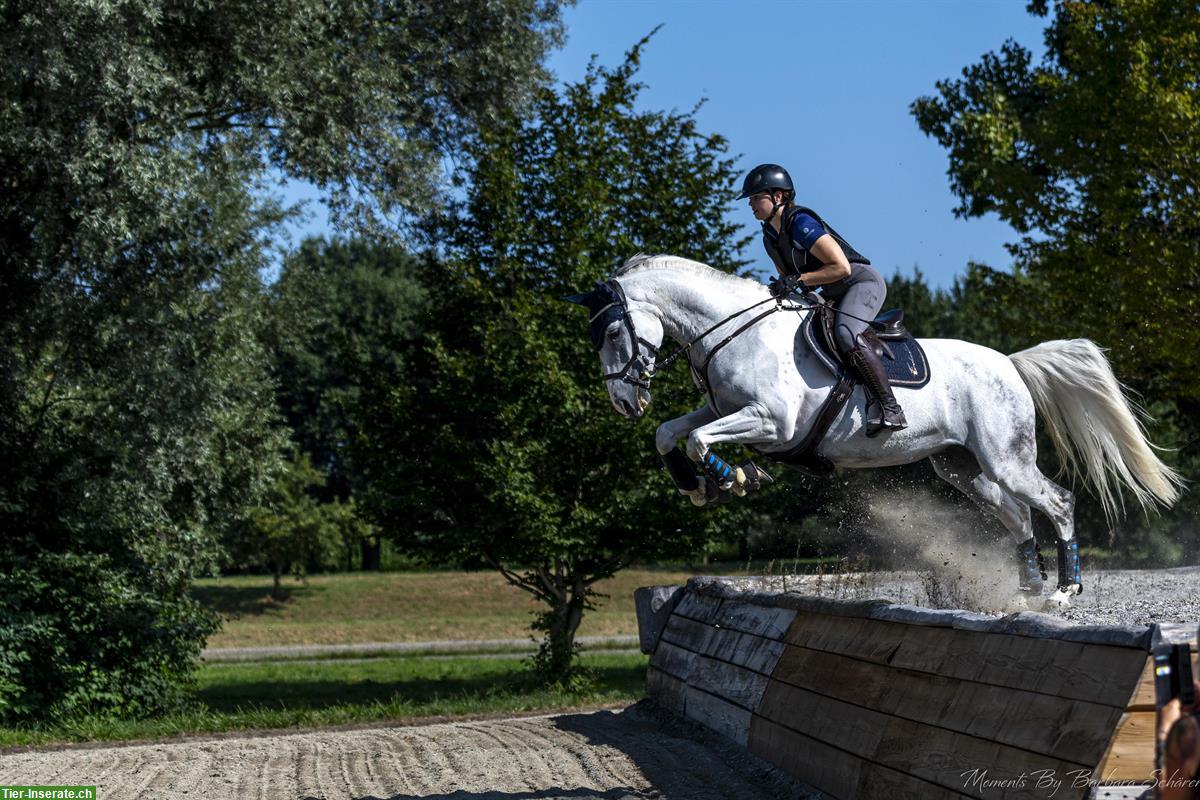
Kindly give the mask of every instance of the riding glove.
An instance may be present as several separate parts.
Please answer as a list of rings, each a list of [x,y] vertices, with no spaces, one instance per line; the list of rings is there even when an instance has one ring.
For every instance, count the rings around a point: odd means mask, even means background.
[[[782,299],[796,290],[807,291],[805,284],[796,276],[789,275],[781,277],[775,276],[771,276],[768,283],[770,292],[772,296],[778,299]]]

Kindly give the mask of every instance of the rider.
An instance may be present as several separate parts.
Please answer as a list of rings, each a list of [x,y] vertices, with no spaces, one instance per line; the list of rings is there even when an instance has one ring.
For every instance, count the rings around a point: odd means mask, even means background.
[[[859,373],[871,395],[867,408],[878,407],[878,412],[868,414],[866,436],[873,436],[885,429],[898,430],[908,427],[903,412],[895,398],[867,321],[873,320],[882,307],[886,294],[886,286],[879,272],[814,211],[794,203],[795,192],[791,177],[782,166],[763,163],[751,170],[745,179],[738,200],[748,198],[755,217],[762,222],[764,246],[779,272],[778,280],[771,278],[772,293],[781,298],[792,291],[820,287],[824,299],[837,303],[834,329],[837,346],[843,357]]]

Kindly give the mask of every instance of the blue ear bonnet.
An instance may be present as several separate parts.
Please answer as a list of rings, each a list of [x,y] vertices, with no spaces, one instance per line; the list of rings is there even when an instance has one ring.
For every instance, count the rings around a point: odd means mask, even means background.
[[[624,319],[626,312],[626,307],[624,295],[619,293],[608,283],[600,283],[594,293],[598,300],[594,308],[589,304],[590,316],[594,316],[589,326],[589,335],[595,350],[600,350],[603,344],[605,332],[612,323]]]
[[[589,327],[589,336],[595,350],[600,350],[603,345],[605,331],[613,322],[623,320],[626,314],[626,301],[623,293],[615,282],[598,282],[595,289],[590,292],[571,296],[562,299],[582,305],[588,310],[590,322]]]

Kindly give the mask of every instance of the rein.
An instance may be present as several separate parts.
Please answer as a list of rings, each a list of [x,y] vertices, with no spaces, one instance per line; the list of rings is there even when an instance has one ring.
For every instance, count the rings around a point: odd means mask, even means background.
[[[784,305],[784,298],[772,296],[736,312],[717,322],[656,363],[659,348],[638,335],[630,317],[625,293],[617,280],[613,279],[606,281],[616,299],[596,311],[588,320],[592,323],[615,306],[619,306],[622,320],[631,338],[632,356],[619,371],[602,375],[604,381],[619,380],[648,390],[652,379],[658,370],[668,368],[682,356],[686,355],[692,347],[722,326],[753,310],[769,303],[776,303],[773,307],[755,317],[739,327],[713,347],[698,368],[688,360],[702,394],[708,392],[707,370],[709,365],[716,353],[758,322],[779,311],[811,312],[822,306],[816,303],[801,305]],[[875,329],[883,326],[873,320],[862,320]],[[639,344],[648,351],[650,355],[642,354]],[[845,314],[855,319],[861,319],[853,315]]]
[[[715,354],[741,334],[768,316],[779,311],[793,311],[800,312],[816,310],[819,306],[814,304],[801,306],[783,306],[783,298],[769,297],[764,300],[742,309],[714,324],[687,342],[656,364],[652,362],[646,364],[642,374],[642,381],[636,384],[649,389],[649,381],[659,369],[668,368],[695,345],[711,333],[731,321],[747,313],[768,303],[775,303],[774,307],[758,315],[729,334],[710,351],[698,370],[688,359],[689,365],[697,376],[700,391],[705,394],[708,390],[707,375],[708,366]],[[605,380],[621,377],[628,382],[635,382],[628,377],[628,368],[637,357],[637,341],[654,348],[635,334],[625,306],[625,318],[634,342],[634,356],[621,372],[605,376]],[[624,293],[620,290],[619,296],[624,307]]]

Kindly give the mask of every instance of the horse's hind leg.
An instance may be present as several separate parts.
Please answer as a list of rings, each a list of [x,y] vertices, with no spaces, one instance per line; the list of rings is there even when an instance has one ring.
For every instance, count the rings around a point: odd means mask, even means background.
[[[1040,595],[1046,577],[1042,558],[1033,535],[1030,507],[1017,499],[983,474],[980,466],[974,455],[966,447],[956,446],[930,457],[930,461],[938,475],[976,503],[980,508],[998,518],[1017,544],[1017,560],[1019,572],[1019,585],[1022,591]]]
[[[1082,593],[1081,574],[1077,540],[1074,535],[1074,494],[1049,480],[1038,470],[1032,437],[1028,437],[1028,446],[1013,448],[1002,456],[980,457],[982,469],[1005,490],[1021,501],[1046,515],[1054,525],[1058,542],[1058,578],[1057,589],[1049,599],[1048,605],[1063,607],[1070,605],[1070,597]]]

